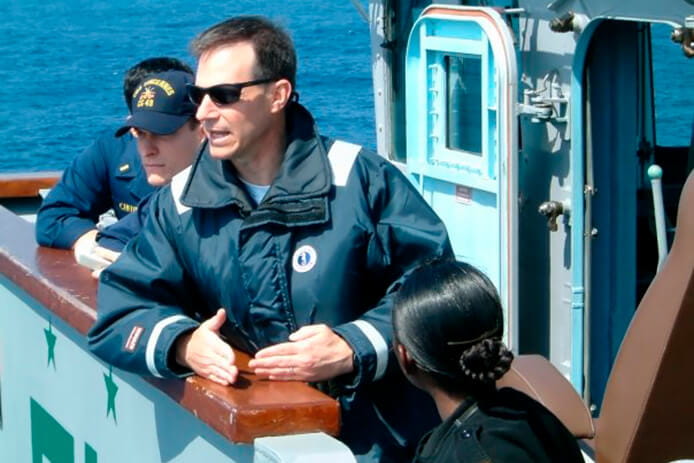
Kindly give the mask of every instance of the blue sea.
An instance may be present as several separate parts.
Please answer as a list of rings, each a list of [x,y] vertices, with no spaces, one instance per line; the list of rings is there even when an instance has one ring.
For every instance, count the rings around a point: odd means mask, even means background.
[[[165,2],[146,0],[111,0],[107,2],[79,0],[0,0],[0,103],[0,171],[61,169],[100,132],[109,128],[116,129],[127,114],[122,92],[122,77],[125,70],[138,61],[153,56],[175,56],[195,66],[187,48],[192,38],[208,27],[231,16],[241,14],[263,14],[282,24],[294,38],[299,62],[297,85],[301,101],[313,112],[321,132],[372,148],[376,145],[374,123],[368,26],[349,0],[239,0],[224,2],[208,0],[169,0]]]
[[[297,86],[303,103],[312,111],[323,133],[374,148],[375,138],[368,27],[349,0],[266,0],[262,2],[243,0],[224,2],[208,0],[191,1],[113,0],[106,2],[79,0],[0,0],[2,19],[0,30],[0,171],[61,169],[101,131],[118,127],[126,112],[121,90],[123,72],[134,63],[151,56],[175,56],[195,66],[187,50],[192,38],[207,27],[235,14],[263,14],[277,21],[289,30],[294,39],[299,59]],[[676,80],[681,88],[691,82],[681,74],[691,69],[678,48],[668,43],[669,32],[664,30],[656,37],[664,52],[657,52],[656,84],[666,90],[657,101],[659,124],[666,128],[658,134],[660,144],[685,144],[690,134],[694,92],[677,92],[669,79]]]

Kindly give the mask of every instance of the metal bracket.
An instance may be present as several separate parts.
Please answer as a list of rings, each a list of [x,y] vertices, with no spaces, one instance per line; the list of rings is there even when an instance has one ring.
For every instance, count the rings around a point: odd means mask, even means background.
[[[569,96],[565,95],[558,80],[556,71],[552,71],[543,77],[539,89],[525,89],[523,92],[523,102],[518,105],[519,114],[530,115],[532,122],[542,122],[551,120],[558,123],[569,123]]]
[[[549,231],[558,231],[557,218],[562,215],[568,218],[570,215],[570,203],[551,200],[543,202],[539,207],[537,212],[547,217],[547,223]]]

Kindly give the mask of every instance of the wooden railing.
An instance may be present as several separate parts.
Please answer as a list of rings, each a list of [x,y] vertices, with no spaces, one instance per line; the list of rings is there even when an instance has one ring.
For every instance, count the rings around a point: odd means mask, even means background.
[[[53,187],[60,177],[61,172],[57,171],[43,171],[45,172],[27,173],[6,173],[0,174],[0,199],[5,198],[22,198],[35,197],[39,196],[39,190]]]
[[[322,431],[335,436],[339,430],[339,406],[336,401],[302,382],[276,382],[258,379],[247,367],[248,356],[237,351],[241,375],[237,384],[230,387],[221,386],[196,376],[181,380],[146,379],[152,386],[162,391],[229,440],[236,443],[249,443],[256,437]],[[33,225],[19,218],[5,208],[0,207],[0,273],[10,280],[47,309],[66,322],[80,334],[85,335],[95,319],[97,282],[91,278],[90,271],[76,263],[71,252],[40,247],[35,242]],[[50,179],[30,182],[15,176],[14,181],[3,183],[0,178],[0,195],[13,191],[17,194],[26,194],[38,184],[50,186]],[[9,182],[18,185],[14,191],[7,186]]]

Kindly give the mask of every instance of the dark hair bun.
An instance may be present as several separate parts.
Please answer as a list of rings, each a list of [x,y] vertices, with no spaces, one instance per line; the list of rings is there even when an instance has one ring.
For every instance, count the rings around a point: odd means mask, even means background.
[[[464,350],[460,357],[459,362],[464,375],[468,381],[482,385],[490,385],[494,383],[506,373],[509,369],[513,358],[513,354],[503,343],[500,339],[487,338],[481,341]]]

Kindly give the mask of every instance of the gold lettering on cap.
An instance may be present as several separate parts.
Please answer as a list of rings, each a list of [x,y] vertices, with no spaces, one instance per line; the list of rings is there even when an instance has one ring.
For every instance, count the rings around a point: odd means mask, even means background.
[[[139,95],[136,106],[139,108],[142,107],[154,107],[154,99],[156,95],[155,91],[151,88],[146,86],[145,87],[144,91]]]
[[[161,79],[151,78],[146,81],[139,86],[138,87],[133,94],[133,98],[137,98],[136,108],[149,107],[154,107],[156,93],[152,87],[153,86],[161,88],[166,94],[168,96],[175,94],[175,91],[169,82]]]
[[[169,96],[173,95],[175,92],[173,88],[170,83],[164,80],[160,79],[153,78],[144,82],[144,86],[152,85],[159,87]]]

